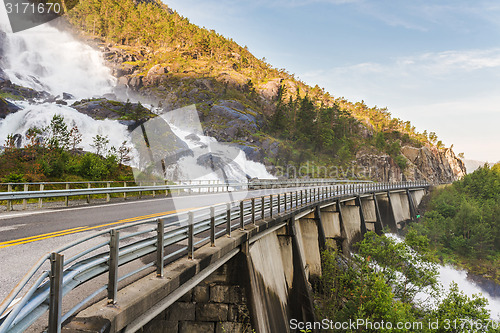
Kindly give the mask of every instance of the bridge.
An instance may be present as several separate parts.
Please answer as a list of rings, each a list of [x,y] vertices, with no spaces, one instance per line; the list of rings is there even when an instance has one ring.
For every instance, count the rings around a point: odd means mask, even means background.
[[[48,326],[48,332],[195,332],[237,332],[254,330],[258,332],[288,332],[290,319],[313,322],[314,318],[310,286],[321,274],[320,252],[328,246],[347,252],[369,229],[379,233],[385,228],[395,231],[416,216],[416,209],[428,187],[428,183],[360,183],[339,185],[332,181],[312,184],[296,184],[297,188],[289,188],[286,184],[274,185],[282,188],[264,190],[259,187],[273,187],[268,184],[254,184],[241,200],[215,203],[197,209],[184,209],[168,215],[162,214],[97,232],[63,246],[41,258],[0,305],[0,332],[42,331]],[[199,198],[186,197],[192,206]]]

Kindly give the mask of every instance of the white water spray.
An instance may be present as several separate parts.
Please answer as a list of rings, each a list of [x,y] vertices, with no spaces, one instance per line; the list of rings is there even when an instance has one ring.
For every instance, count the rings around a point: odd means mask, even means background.
[[[100,96],[112,92],[116,80],[111,74],[110,69],[105,66],[103,58],[99,52],[75,39],[68,32],[62,32],[51,26],[45,24],[22,32],[7,34],[6,57],[5,71],[13,83],[40,91],[46,91],[55,96],[60,96],[64,93],[68,93],[79,99]]]
[[[116,80],[106,66],[100,52],[74,39],[70,34],[45,24],[16,34],[7,33],[6,54],[2,66],[11,81],[18,85],[49,93],[54,96],[62,97],[63,93],[69,93],[77,100],[99,96],[113,92]],[[203,136],[200,124],[197,129],[198,141],[186,138],[191,132],[172,126],[174,133],[192,149],[194,156],[183,156],[174,167],[169,179],[179,179],[232,180],[245,181],[249,178],[273,178],[262,164],[247,160],[245,152],[233,147],[230,156],[224,156],[223,150],[227,149],[227,145],[220,144],[213,138]],[[93,151],[91,146],[94,135],[107,135],[109,139],[109,146],[119,147],[123,141],[132,142],[130,134],[125,126],[114,120],[96,120],[81,113],[69,106],[62,106],[51,102],[41,101],[34,103],[12,101],[23,109],[0,120],[0,145],[4,144],[9,134],[19,134],[24,136],[30,127],[46,127],[55,114],[63,116],[68,127],[77,126],[83,136],[80,147],[87,151]],[[222,172],[215,172],[209,168],[198,164],[198,157],[207,153],[219,154],[225,163]],[[136,150],[132,150],[131,166],[139,165],[139,157]],[[169,124],[175,123],[174,119],[165,119]],[[200,145],[209,148],[200,148]]]

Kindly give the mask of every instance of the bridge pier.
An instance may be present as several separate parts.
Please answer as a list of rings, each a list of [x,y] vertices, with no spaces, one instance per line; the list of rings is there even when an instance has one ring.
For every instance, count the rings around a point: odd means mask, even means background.
[[[414,216],[424,193],[424,189],[412,190],[397,190],[379,193],[347,194],[309,204],[304,202],[294,211],[285,211],[255,222],[255,211],[251,217],[252,224],[240,225],[239,229],[232,228],[231,237],[221,237],[216,240],[208,240],[206,245],[196,249],[194,259],[182,258],[165,266],[163,278],[157,278],[156,272],[118,291],[118,304],[109,307],[105,300],[82,311],[62,330],[67,333],[84,332],[103,332],[105,328],[112,332],[171,332],[175,333],[196,332],[250,332],[254,330],[259,333],[276,332],[290,332],[290,319],[306,322],[315,321],[314,307],[312,301],[312,287],[322,275],[321,252],[330,245],[345,253],[369,231],[381,233],[384,226],[396,231],[400,225]],[[93,330],[84,325],[86,321],[95,323],[102,328]],[[220,230],[228,225],[219,225]],[[227,221],[234,221],[230,215]],[[254,200],[251,208],[255,208]]]

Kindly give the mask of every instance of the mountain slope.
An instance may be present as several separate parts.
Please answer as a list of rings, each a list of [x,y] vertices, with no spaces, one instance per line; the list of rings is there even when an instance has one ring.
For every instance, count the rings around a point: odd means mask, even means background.
[[[101,48],[119,83],[117,94],[135,92],[138,99],[159,105],[168,110],[196,103],[206,133],[220,140],[239,144],[250,158],[275,166],[278,173],[292,166],[294,170],[302,170],[302,174],[317,177],[340,176],[358,176],[382,180],[427,179],[442,182],[454,180],[464,174],[464,167],[451,150],[445,150],[434,133],[418,133],[410,123],[392,117],[386,109],[370,108],[362,102],[353,103],[341,98],[336,98],[317,86],[311,87],[298,80],[284,69],[277,69],[253,56],[247,49],[211,30],[200,28],[158,1],[108,0],[82,0],[70,13],[68,20],[87,40],[91,40]],[[352,172],[353,166],[358,166],[362,172]]]

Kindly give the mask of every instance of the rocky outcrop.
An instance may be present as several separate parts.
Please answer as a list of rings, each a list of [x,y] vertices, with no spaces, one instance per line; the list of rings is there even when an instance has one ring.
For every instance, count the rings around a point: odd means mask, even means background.
[[[378,180],[379,181],[401,181],[403,178],[403,173],[392,157],[385,154],[381,155],[359,152],[356,157],[356,162],[357,168],[356,173],[361,178]]]
[[[99,98],[97,99],[85,99],[74,103],[71,107],[95,119],[130,120],[144,120],[151,117],[150,111],[138,103],[125,103],[109,100],[105,98]]]
[[[19,110],[20,108],[6,100],[0,97],[0,119],[4,119],[8,114],[13,113]]]
[[[165,81],[167,78],[166,74],[168,74],[170,70],[170,68],[166,66],[158,65],[153,66],[150,70],[149,70],[147,74],[143,79],[144,84],[148,86],[151,85],[157,85]]]
[[[248,141],[252,134],[259,130],[262,122],[257,113],[241,104],[240,102],[229,100],[224,100],[216,104],[211,106],[210,111],[206,114],[201,114],[200,117],[204,124],[204,130],[206,135],[213,136],[219,141],[229,142],[233,140],[238,140]]]
[[[401,149],[402,156],[406,159],[406,167],[402,170],[391,156],[365,152],[358,153],[356,157],[356,163],[358,167],[358,172],[362,173],[366,178],[373,179],[380,181],[406,181],[425,180],[431,183],[450,183],[463,177],[466,173],[465,166],[461,159],[457,158],[451,149],[440,149],[430,146],[426,146],[419,148],[406,146]]]
[[[463,177],[466,173],[465,165],[462,160],[458,158],[450,148],[440,149],[430,146],[425,146],[421,148],[417,148],[406,146],[401,149],[402,154],[406,157],[409,162],[405,175],[408,180],[424,179],[433,183],[448,183],[454,181]]]
[[[258,89],[259,93],[267,99],[269,100],[273,100],[277,98],[282,83],[282,79],[274,79],[265,83],[258,87]]]

